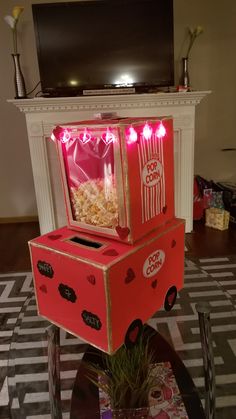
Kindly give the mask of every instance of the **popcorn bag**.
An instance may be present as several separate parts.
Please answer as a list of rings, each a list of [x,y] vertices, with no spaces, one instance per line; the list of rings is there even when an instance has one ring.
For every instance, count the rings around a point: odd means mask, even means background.
[[[89,234],[76,232],[64,227],[34,239],[29,242],[38,312],[42,316],[71,333],[98,348],[108,353],[113,353],[125,342],[127,346],[132,346],[140,334],[144,323],[162,306],[168,311],[173,307],[177,293],[183,286],[184,258],[184,221],[175,218],[133,245],[128,245],[121,242],[99,237]]]
[[[173,218],[174,214],[173,137],[173,125],[171,117],[164,118],[131,118],[85,121],[58,126],[53,131],[52,138],[56,141],[60,165],[67,212],[68,226],[74,229],[115,239],[129,243],[133,243],[160,225]]]

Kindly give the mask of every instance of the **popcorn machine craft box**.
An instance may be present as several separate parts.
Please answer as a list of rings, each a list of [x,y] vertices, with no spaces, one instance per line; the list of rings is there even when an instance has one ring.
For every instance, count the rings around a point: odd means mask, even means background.
[[[29,241],[36,296],[39,314],[45,317],[52,322],[93,345],[108,353],[113,353],[124,343],[133,344],[140,333],[142,324],[148,320],[163,304],[166,310],[170,310],[174,304],[177,292],[183,285],[184,255],[184,221],[174,218],[144,238],[134,245],[128,245],[121,242],[74,231],[65,227]]]
[[[59,158],[68,219],[68,226],[74,229],[115,239],[129,243],[134,243],[160,225],[173,218],[174,214],[173,133],[173,123],[171,117],[160,118],[131,118],[85,121],[58,126],[53,131],[52,138],[56,141]]]

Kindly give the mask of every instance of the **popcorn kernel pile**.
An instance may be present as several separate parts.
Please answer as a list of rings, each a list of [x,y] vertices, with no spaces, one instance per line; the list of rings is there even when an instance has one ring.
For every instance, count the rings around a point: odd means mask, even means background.
[[[103,227],[114,228],[118,223],[118,203],[115,185],[114,184],[113,178],[110,177],[103,179],[88,180],[77,187],[71,188],[73,209],[74,209],[74,214],[76,221],[82,222],[88,224]]]

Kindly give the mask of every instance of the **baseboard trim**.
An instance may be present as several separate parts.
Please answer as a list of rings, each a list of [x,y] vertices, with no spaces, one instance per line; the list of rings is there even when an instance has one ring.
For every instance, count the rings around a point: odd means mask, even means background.
[[[34,222],[38,222],[39,221],[38,216],[34,215],[36,216],[31,216],[13,217],[0,217],[0,224],[18,223]]]

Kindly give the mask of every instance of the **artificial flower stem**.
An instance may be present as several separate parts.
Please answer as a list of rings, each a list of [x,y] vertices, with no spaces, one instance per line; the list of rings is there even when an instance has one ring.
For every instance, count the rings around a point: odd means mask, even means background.
[[[13,30],[13,46],[14,54],[17,54],[18,51],[17,46],[17,37],[16,24]]]

